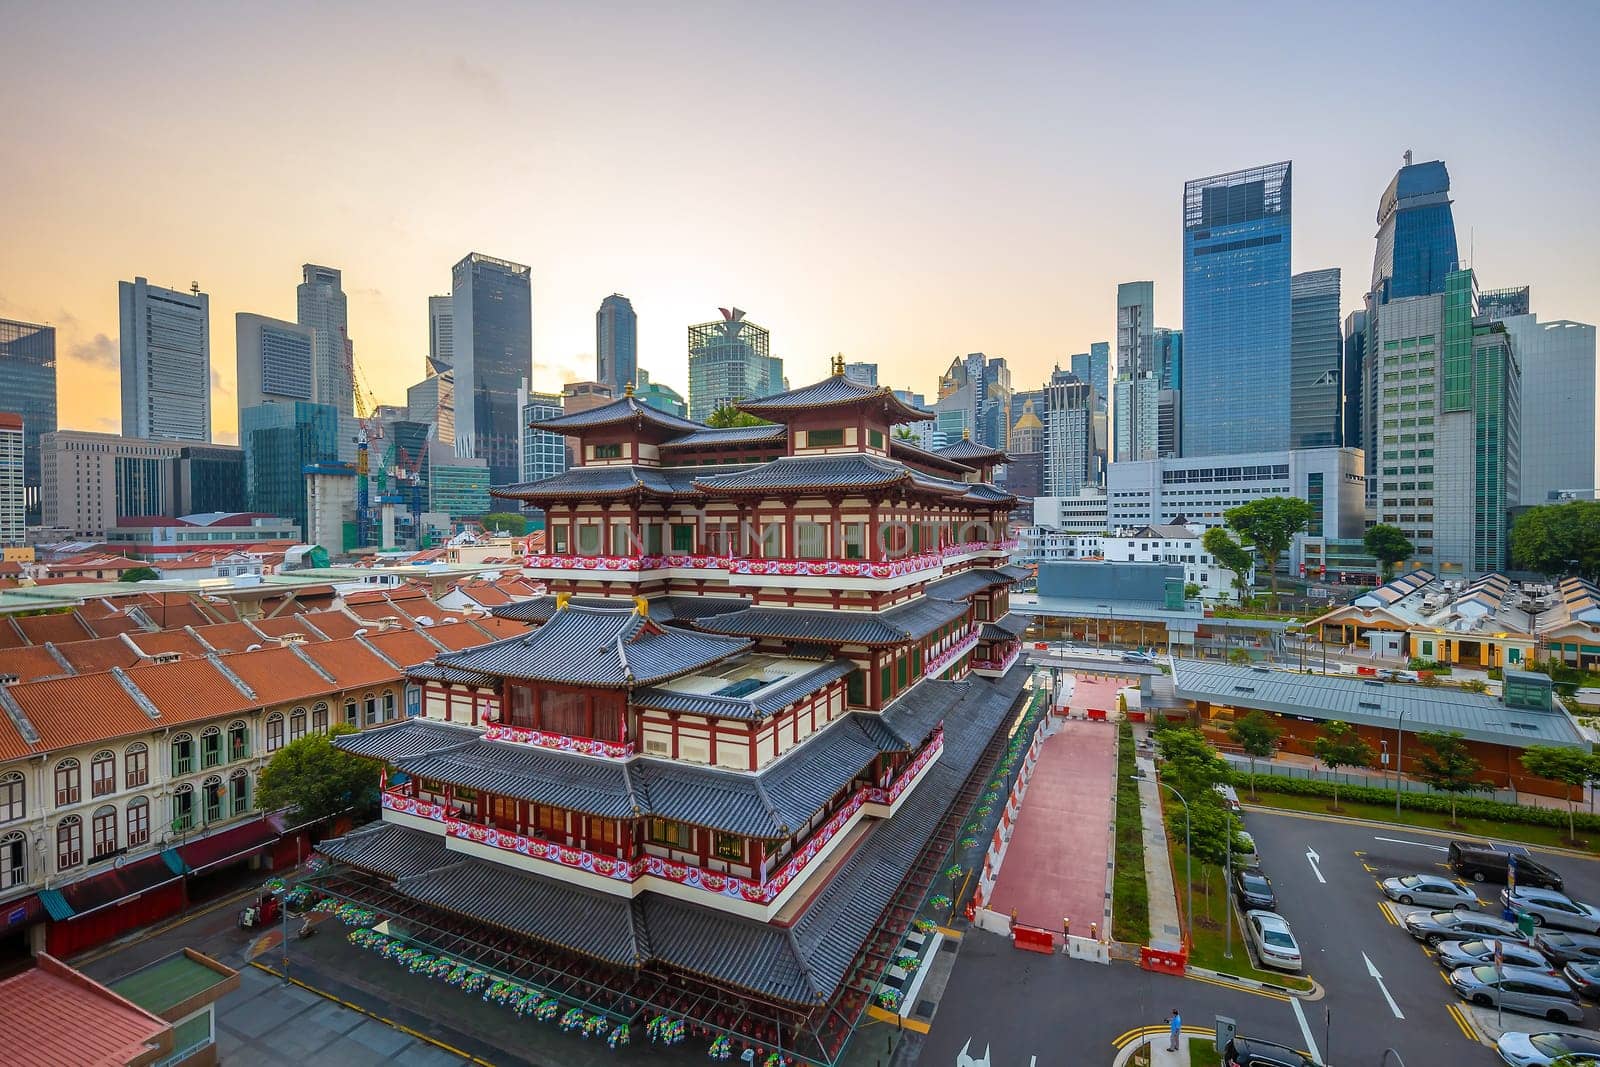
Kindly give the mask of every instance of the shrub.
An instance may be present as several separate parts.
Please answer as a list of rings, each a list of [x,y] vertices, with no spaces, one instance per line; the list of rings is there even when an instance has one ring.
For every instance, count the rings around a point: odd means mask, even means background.
[[[1463,797],[1457,801],[1458,816],[1567,829],[1568,813],[1564,808],[1523,806],[1479,797]],[[1256,779],[1257,791],[1296,796],[1333,798],[1333,782],[1259,774]],[[1452,800],[1447,794],[1406,792],[1401,794],[1401,806],[1411,810],[1449,815]],[[1392,805],[1395,797],[1394,790],[1370,786],[1340,785],[1337,792],[1341,800]],[[1575,815],[1576,829],[1600,833],[1600,815],[1580,812]],[[1236,784],[1246,784],[1246,772],[1238,771],[1233,774]]]

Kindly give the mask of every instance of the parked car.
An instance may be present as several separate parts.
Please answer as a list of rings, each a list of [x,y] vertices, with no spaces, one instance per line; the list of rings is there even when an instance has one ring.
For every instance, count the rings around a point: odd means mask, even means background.
[[[1452,971],[1460,967],[1494,963],[1496,940],[1482,938],[1465,941],[1445,941],[1438,944],[1437,963],[1447,971]],[[1557,967],[1533,946],[1510,941],[1499,941],[1502,965],[1527,967],[1556,974]]]
[[[1600,1041],[1585,1035],[1556,1032],[1530,1033],[1509,1031],[1502,1034],[1495,1046],[1502,1060],[1513,1067],[1550,1067],[1559,1061],[1583,1065],[1600,1065]]]
[[[1543,1017],[1555,1022],[1577,1024],[1583,1021],[1583,1007],[1577,995],[1562,978],[1528,968],[1506,967],[1498,969],[1491,965],[1459,968],[1450,974],[1449,983],[1462,998],[1481,1006],[1498,1006],[1508,1011]]]
[[[1302,970],[1302,958],[1298,944],[1287,921],[1274,912],[1259,909],[1246,912],[1246,924],[1263,966],[1281,970],[1298,971]]]
[[[1417,912],[1405,917],[1404,926],[1413,938],[1434,947],[1445,940],[1462,940],[1476,937],[1497,938],[1526,944],[1526,939],[1519,933],[1514,924],[1493,916],[1468,912],[1437,911],[1433,912]]]
[[[1447,863],[1456,873],[1477,882],[1491,881],[1503,884],[1508,881],[1508,870],[1513,861],[1516,866],[1516,880],[1518,885],[1563,890],[1564,881],[1561,875],[1535,860],[1524,851],[1513,851],[1507,848],[1456,841],[1448,846]]]
[[[1558,891],[1519,885],[1514,889],[1509,887],[1501,891],[1500,900],[1503,906],[1529,915],[1536,926],[1550,926],[1591,934],[1600,934],[1600,908],[1577,901]]]
[[[1235,830],[1234,835],[1234,844],[1232,862],[1236,868],[1255,869],[1260,867],[1259,854],[1252,834],[1243,830]]]
[[[1277,902],[1270,880],[1257,869],[1237,870],[1234,875],[1234,895],[1242,910],[1276,910]]]
[[[1252,1038],[1248,1039],[1235,1036],[1224,1049],[1223,1061],[1226,1067],[1320,1067],[1317,1061],[1306,1054],[1285,1045]]]
[[[1532,941],[1533,946],[1556,965],[1577,961],[1582,962],[1600,961],[1600,936],[1554,930],[1547,927],[1537,931]]]
[[[1123,662],[1140,664],[1153,665],[1157,662],[1157,657],[1152,653],[1140,651],[1123,652],[1120,657]]]
[[[1561,974],[1582,996],[1591,999],[1600,999],[1600,962],[1572,962],[1562,968]]]
[[[1233,786],[1223,783],[1219,783],[1212,786],[1222,799],[1224,804],[1229,810],[1237,813],[1241,811],[1241,807],[1237,792]]]
[[[1426,874],[1418,874],[1386,878],[1379,885],[1385,896],[1403,905],[1417,904],[1450,909],[1463,910],[1477,908],[1480,903],[1474,892],[1444,877]]]

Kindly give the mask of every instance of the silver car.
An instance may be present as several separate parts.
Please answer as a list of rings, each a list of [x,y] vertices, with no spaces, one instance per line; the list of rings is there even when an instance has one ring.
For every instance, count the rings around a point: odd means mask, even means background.
[[[1263,910],[1251,910],[1246,913],[1246,925],[1263,966],[1297,972],[1302,969],[1302,958],[1298,944],[1287,921],[1275,912]]]
[[[1591,1067],[1600,1063],[1600,1042],[1586,1035],[1555,1032],[1533,1033],[1507,1031],[1496,1041],[1496,1049],[1503,1061],[1513,1067],[1550,1067],[1557,1062],[1573,1064],[1577,1067]]]
[[[1514,924],[1490,915],[1469,912],[1437,911],[1432,913],[1418,912],[1407,915],[1404,920],[1404,926],[1413,938],[1433,946],[1448,940],[1463,940],[1477,937],[1498,938],[1521,943],[1527,941],[1517,930]]]
[[[1449,984],[1463,998],[1478,1006],[1500,1006],[1506,1010],[1545,1018],[1558,1023],[1579,1024],[1583,1019],[1583,1008],[1576,993],[1561,978],[1528,968],[1508,967],[1498,970],[1492,965],[1459,968],[1450,974]]]
[[[1477,908],[1480,903],[1474,892],[1442,876],[1427,874],[1415,874],[1384,879],[1379,885],[1386,897],[1403,905],[1415,904],[1457,910],[1467,910]]]
[[[1496,942],[1492,939],[1476,939],[1465,941],[1445,941],[1438,945],[1437,962],[1447,972],[1463,967],[1494,963]],[[1531,968],[1552,973],[1558,968],[1536,949],[1527,945],[1508,941],[1499,941],[1501,956],[1503,965]]]
[[[1574,900],[1563,893],[1548,889],[1518,886],[1514,889],[1508,888],[1501,891],[1500,900],[1504,906],[1529,915],[1536,926],[1548,926],[1591,934],[1600,934],[1600,908]]]

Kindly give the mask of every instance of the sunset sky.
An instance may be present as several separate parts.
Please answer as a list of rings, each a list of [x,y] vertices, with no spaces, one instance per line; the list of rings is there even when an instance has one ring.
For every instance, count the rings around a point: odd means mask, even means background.
[[[680,390],[686,385],[685,327],[736,304],[769,330],[795,384],[824,375],[831,353],[880,363],[882,381],[927,392],[951,357],[977,350],[1008,357],[1017,388],[1035,386],[1055,362],[1111,336],[1118,281],[1154,278],[1158,324],[1181,326],[1179,203],[1184,179],[1282,159],[1294,160],[1294,270],[1343,267],[1345,310],[1355,309],[1370,274],[1376,200],[1407,150],[1449,164],[1460,241],[1486,288],[1530,283],[1540,317],[1600,321],[1600,110],[1594,70],[1600,4],[854,4],[41,4],[0,0],[0,204],[0,316],[58,325],[61,426],[118,429],[116,281],[139,275],[181,289],[196,281],[211,295],[215,437],[235,440],[234,312],[292,317],[302,262],[343,269],[356,355],[381,402],[398,402],[424,371],[427,295],[448,292],[450,264],[474,249],[532,267],[535,389],[593,375],[594,309],[608,292],[627,293],[639,313],[641,365]]]

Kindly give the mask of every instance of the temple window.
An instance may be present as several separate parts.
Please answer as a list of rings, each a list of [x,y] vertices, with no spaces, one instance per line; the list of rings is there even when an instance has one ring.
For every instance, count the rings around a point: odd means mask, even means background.
[[[781,522],[770,521],[763,524],[761,529],[762,557],[767,558],[783,558],[783,526]]]
[[[521,685],[511,686],[510,724],[518,727],[529,728],[534,728],[533,693],[529,687]]]
[[[866,673],[859,668],[855,668],[847,677],[847,700],[849,704],[857,706],[866,706]]]
[[[844,559],[858,560],[866,558],[866,523],[842,523]]]
[[[662,528],[660,524],[653,523],[643,527],[645,555],[662,555]]]
[[[478,804],[478,792],[474,789],[458,786],[453,789],[453,796],[455,804],[459,807],[464,816],[476,816]]]
[[[745,842],[743,838],[736,835],[718,832],[714,837],[715,854],[720,858],[740,862],[745,859]]]
[[[533,811],[535,827],[540,835],[550,839],[564,840],[567,832],[567,816],[565,810],[547,805],[534,805]]]
[[[671,547],[674,552],[685,553],[694,551],[694,526],[690,524],[673,524],[671,528]]]
[[[620,523],[615,523],[610,526],[611,542],[611,555],[620,557],[631,555],[631,531],[629,527]]]
[[[597,459],[617,459],[622,458],[622,445],[619,443],[601,444],[594,446],[594,457]]]
[[[844,445],[844,431],[841,427],[834,429],[810,430],[807,434],[807,447],[835,447]]]
[[[876,429],[870,429],[868,432],[869,443],[872,448],[879,449],[883,449],[885,441],[884,434],[880,431]]]
[[[650,819],[650,840],[657,844],[685,850],[693,848],[693,829],[682,823],[659,819]]]
[[[552,551],[556,554],[564,554],[568,551],[569,541],[569,531],[565,525],[556,525],[549,529]]]
[[[592,844],[602,844],[615,846],[620,843],[620,831],[619,824],[613,820],[593,818],[589,820],[588,829],[589,839]]]
[[[827,529],[823,524],[812,522],[795,522],[796,557],[806,559],[820,559],[827,558]]]
[[[601,542],[600,526],[596,524],[582,524],[577,527],[578,552],[582,555],[592,556],[599,554]]]

